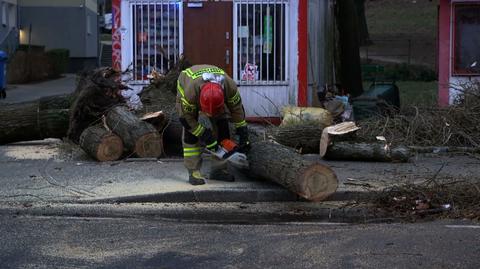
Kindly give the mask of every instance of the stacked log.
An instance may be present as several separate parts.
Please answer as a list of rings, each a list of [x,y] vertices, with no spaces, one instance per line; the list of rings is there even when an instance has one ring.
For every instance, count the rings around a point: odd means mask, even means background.
[[[335,192],[338,186],[338,180],[333,170],[326,166],[317,162],[308,161],[292,149],[281,145],[270,142],[257,142],[253,144],[248,156],[251,174],[279,184],[291,191],[308,200],[313,201],[322,201]]]
[[[109,111],[106,116],[106,122],[110,129],[122,139],[126,149],[135,154],[141,158],[158,158],[163,152],[162,140],[161,136],[154,126],[141,120],[125,106],[116,106]]]
[[[316,122],[303,122],[301,123],[297,123],[293,125],[288,125],[271,128],[268,132],[268,136],[272,137],[275,141],[283,145],[296,149],[303,154],[311,154],[318,153],[320,143],[320,139],[322,132],[326,125]]]
[[[111,132],[111,131],[100,125],[96,125],[88,128],[83,131],[80,138],[80,145],[85,152],[95,159],[102,162],[105,161],[114,161],[120,159],[123,153],[124,148],[123,143],[120,137]]]

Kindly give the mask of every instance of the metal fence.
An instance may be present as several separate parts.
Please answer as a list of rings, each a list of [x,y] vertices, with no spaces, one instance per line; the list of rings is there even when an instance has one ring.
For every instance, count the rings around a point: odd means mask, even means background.
[[[137,81],[148,80],[147,76],[154,70],[161,73],[165,73],[177,63],[180,51],[180,11],[182,1],[176,0],[144,0],[132,2],[133,20],[133,45],[134,53],[132,66],[134,71],[133,74],[133,79]]]
[[[234,78],[242,84],[274,84],[283,83],[287,80],[288,60],[287,62],[288,42],[288,31],[286,31],[288,24],[288,1],[282,0],[272,0],[268,1],[252,0],[239,0],[235,1],[234,20],[234,34],[237,38],[233,48],[236,53],[234,60]]]

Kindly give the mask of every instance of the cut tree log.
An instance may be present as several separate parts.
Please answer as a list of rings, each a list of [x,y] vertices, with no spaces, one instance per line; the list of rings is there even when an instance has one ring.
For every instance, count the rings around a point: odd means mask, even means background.
[[[319,149],[320,139],[322,132],[327,125],[316,122],[315,123],[309,122],[300,123],[294,124],[272,128],[268,130],[267,135],[273,138],[277,142],[283,145],[294,148],[300,151],[300,153],[305,154],[318,153]]]
[[[325,165],[307,160],[290,148],[282,145],[264,141],[253,143],[250,151],[248,154],[248,158],[250,166],[250,172],[254,175],[267,180],[275,182],[304,198],[311,201],[322,201],[335,192],[338,186],[338,181],[336,176],[332,169]]]
[[[155,158],[160,157],[163,152],[162,142],[162,138],[154,126],[146,122],[142,121],[125,106],[116,106],[109,111],[106,117],[107,124],[112,131],[120,137],[121,137],[126,148],[133,153],[142,158]]]
[[[59,96],[44,97],[35,101],[13,104],[8,104],[0,106],[0,113],[1,117],[0,124],[0,144],[5,144],[22,141],[40,140],[47,138],[62,138],[66,136],[69,122],[69,113],[70,99],[69,95],[57,95]]]
[[[123,153],[123,148],[124,150],[122,139],[113,133],[109,130],[106,129],[102,126],[96,125],[88,128],[83,131],[80,137],[80,145],[83,150],[88,154],[95,159],[99,161],[114,161],[120,159]]]
[[[363,161],[396,162],[408,162],[410,155],[410,150],[406,147],[400,146],[392,148],[383,141],[368,143],[361,143],[349,141],[343,141],[339,142],[335,142],[329,146],[324,157],[330,160],[340,160]]]
[[[351,140],[354,133],[360,129],[354,122],[343,122],[341,123],[327,127],[323,130],[321,134],[320,145],[319,151],[320,157],[324,157],[327,151],[328,146],[332,144],[333,142],[332,136],[336,137],[336,140]]]
[[[344,122],[339,124],[327,127],[323,130],[320,143],[320,157],[327,159],[334,160],[368,161],[392,162],[407,162],[410,157],[410,152],[409,148],[401,146],[391,148],[387,143],[383,137],[377,137],[377,142],[360,142],[355,140],[355,132],[361,129],[353,122]]]

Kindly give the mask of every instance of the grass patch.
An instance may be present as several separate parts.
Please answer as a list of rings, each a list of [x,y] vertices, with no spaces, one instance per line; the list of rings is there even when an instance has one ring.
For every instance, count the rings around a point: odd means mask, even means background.
[[[365,7],[367,22],[368,22],[369,32],[374,35],[388,35],[409,34],[413,33],[422,35],[435,36],[437,24],[437,10],[438,0],[429,1],[423,0],[418,0],[414,1],[410,0],[368,0]]]

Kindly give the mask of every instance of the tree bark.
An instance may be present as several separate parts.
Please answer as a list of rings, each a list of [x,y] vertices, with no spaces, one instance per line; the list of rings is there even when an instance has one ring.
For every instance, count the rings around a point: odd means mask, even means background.
[[[114,161],[120,159],[123,153],[123,143],[120,137],[119,137],[103,127],[103,126],[96,125],[88,128],[83,131],[80,138],[80,145],[83,150],[96,160],[101,161]]]
[[[248,156],[250,167],[250,172],[254,175],[279,184],[291,191],[308,200],[315,201],[322,201],[335,192],[338,186],[338,181],[334,172],[327,166],[321,164],[306,160],[299,154],[287,147],[269,142],[258,142],[253,144]]]
[[[111,109],[106,116],[106,120],[107,124],[112,131],[120,137],[121,137],[126,148],[137,155],[138,157],[145,158],[157,158],[163,153],[162,138],[156,129],[151,124],[142,121],[125,107],[123,106],[118,106]]]
[[[27,102],[15,104],[8,104],[0,106],[0,113],[1,117],[0,124],[0,144],[4,144],[22,141],[39,140],[47,138],[62,138],[66,136],[69,122],[69,113],[70,99],[68,95],[57,95],[59,96],[44,97],[32,102]]]
[[[392,162],[390,161],[399,162],[408,162],[410,155],[410,151],[408,148],[399,146],[395,148],[390,148],[385,142],[365,143],[348,142],[335,142],[328,147],[325,157],[326,159],[337,160],[367,161]]]

